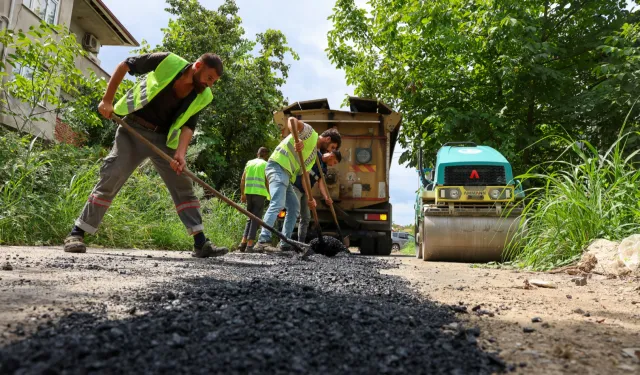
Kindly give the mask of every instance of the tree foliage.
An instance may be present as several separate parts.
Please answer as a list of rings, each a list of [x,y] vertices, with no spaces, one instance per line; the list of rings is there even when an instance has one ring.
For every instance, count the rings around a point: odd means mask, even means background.
[[[216,10],[205,9],[197,0],[167,0],[167,11],[174,17],[163,30],[164,36],[162,43],[153,48],[146,44],[137,52],[171,51],[193,62],[205,52],[217,53],[224,61],[224,74],[213,87],[214,100],[200,115],[194,143],[190,148],[189,156],[195,163],[197,169],[204,172],[214,187],[237,187],[244,166],[247,160],[254,158],[259,147],[267,146],[273,149],[279,136],[272,118],[273,112],[286,104],[280,88],[288,77],[289,66],[283,61],[287,54],[298,60],[297,54],[287,45],[286,37],[279,31],[270,29],[256,35],[255,41],[246,38],[238,13],[239,9],[233,0],[227,0]]]
[[[431,155],[445,142],[467,140],[496,147],[522,172],[529,167],[556,157],[562,148],[551,136],[561,134],[588,140],[599,148],[612,144],[631,106],[640,93],[636,78],[638,63],[636,15],[626,10],[626,0],[565,0],[555,1],[533,0],[370,0],[371,12],[357,7],[354,0],[337,0],[331,20],[334,28],[329,32],[328,56],[336,66],[345,70],[349,84],[355,85],[357,95],[377,97],[398,107],[404,116],[401,144],[408,149],[399,160],[415,165],[418,148]]]
[[[74,105],[64,106],[58,109],[58,116],[78,134],[81,136],[85,144],[91,146],[100,146],[106,148],[110,148],[113,144],[115,134],[117,126],[112,120],[104,118],[97,111],[98,106],[103,97],[107,87],[107,82],[104,78],[98,77],[95,73],[91,72],[77,88],[77,95],[72,97],[66,96],[64,101],[76,101],[77,97],[81,97],[83,105],[79,107],[76,102]],[[133,86],[134,82],[124,79],[120,85],[115,96],[115,102]]]

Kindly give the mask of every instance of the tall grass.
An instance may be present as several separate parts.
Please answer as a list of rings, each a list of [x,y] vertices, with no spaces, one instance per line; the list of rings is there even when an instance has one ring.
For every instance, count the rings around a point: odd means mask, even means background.
[[[73,225],[97,180],[104,150],[89,148],[78,149],[72,146],[60,145],[45,147],[11,133],[0,134],[0,245],[48,245],[61,244]],[[189,250],[192,246],[192,239],[187,233],[175,210],[174,204],[168,190],[149,162],[135,172],[114,200],[95,236],[86,236],[87,243],[107,247],[173,249]],[[201,200],[205,233],[216,245],[231,246],[240,241],[245,218],[232,208],[216,199]],[[205,194],[201,188],[197,188],[196,193],[200,198]]]
[[[415,241],[413,240],[409,240],[400,251],[400,253],[404,255],[408,255],[415,256]]]
[[[618,140],[602,153],[587,142],[578,143],[569,138],[560,138],[566,147],[561,159],[533,168],[546,171],[545,173],[528,173],[519,177],[524,181],[529,180],[534,187],[525,192],[528,198],[517,235],[507,249],[507,258],[515,261],[516,265],[537,270],[545,270],[569,264],[579,258],[582,252],[594,239],[603,238],[616,241],[634,233],[640,233],[640,172],[634,162],[640,150],[625,150],[627,141],[632,136],[639,136],[638,131],[619,135]]]

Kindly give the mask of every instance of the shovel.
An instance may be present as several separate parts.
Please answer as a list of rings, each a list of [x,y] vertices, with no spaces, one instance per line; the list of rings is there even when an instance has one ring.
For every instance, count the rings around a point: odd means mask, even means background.
[[[283,241],[301,252],[304,259],[311,253],[311,248],[307,245],[288,239],[278,231],[236,203],[229,199],[199,178],[187,168],[185,167],[182,172],[183,173],[203,187],[208,190],[217,198],[221,200],[251,219],[257,221],[261,225]],[[123,127],[132,135],[145,144],[161,157],[171,164],[174,159],[160,149],[140,134],[128,124],[120,118],[114,114],[110,118]]]
[[[333,204],[330,204],[329,207],[338,230],[338,234],[340,238],[340,241],[348,248],[350,242],[348,238],[343,236],[337,217]],[[327,187],[325,176],[319,161],[317,157],[316,160],[316,164],[318,168],[321,178],[325,186],[326,189]]]
[[[311,198],[311,190],[310,179],[309,174],[305,166],[302,151],[297,151],[298,156],[300,161],[300,165],[303,172],[303,176],[302,181],[306,196],[307,199]],[[325,247],[322,231],[319,222],[317,212],[315,207],[309,206],[313,216],[318,236],[319,246],[321,247]],[[297,124],[291,124],[292,120],[296,119],[290,116],[289,121],[290,127],[292,131],[295,142],[298,143],[299,139],[298,133]]]

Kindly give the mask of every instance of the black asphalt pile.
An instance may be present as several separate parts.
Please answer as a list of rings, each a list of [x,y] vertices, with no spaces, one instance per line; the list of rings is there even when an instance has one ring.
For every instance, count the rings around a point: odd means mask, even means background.
[[[323,255],[330,257],[334,256],[342,252],[346,253],[348,250],[341,241],[333,237],[327,236],[323,236],[321,242],[318,237],[310,241],[311,248],[315,253]]]
[[[379,274],[380,269],[392,266],[381,260],[342,254],[329,258],[315,254],[305,261],[295,257],[277,257],[260,254],[233,254],[217,259],[192,262],[183,277],[151,290],[137,291],[137,303],[131,317],[123,320],[105,320],[99,316],[81,313],[72,313],[52,326],[42,328],[32,336],[0,349],[0,374],[210,374],[215,373],[238,374],[485,374],[502,370],[503,366],[497,357],[483,352],[476,346],[477,328],[464,329],[460,324],[451,325],[455,320],[450,308],[427,301],[413,293],[403,279]],[[456,326],[455,331],[442,326]]]

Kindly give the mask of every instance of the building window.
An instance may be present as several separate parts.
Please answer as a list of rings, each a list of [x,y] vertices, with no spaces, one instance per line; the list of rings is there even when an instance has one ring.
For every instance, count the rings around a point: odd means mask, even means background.
[[[32,80],[34,75],[35,70],[32,68],[28,66],[24,66],[17,64],[16,65],[12,70],[12,74],[15,80],[15,75],[17,74],[28,80]],[[46,98],[42,97],[41,100],[38,101],[38,105],[42,107],[46,107]],[[35,95],[37,94],[34,90],[33,94]]]
[[[34,69],[30,67],[17,64],[16,64],[15,68],[13,68],[12,72],[14,76],[18,74],[22,76],[27,79],[31,80],[33,76]]]
[[[57,19],[59,4],[59,0],[25,0],[24,5],[26,6],[42,19],[48,23],[53,24],[57,24]]]

